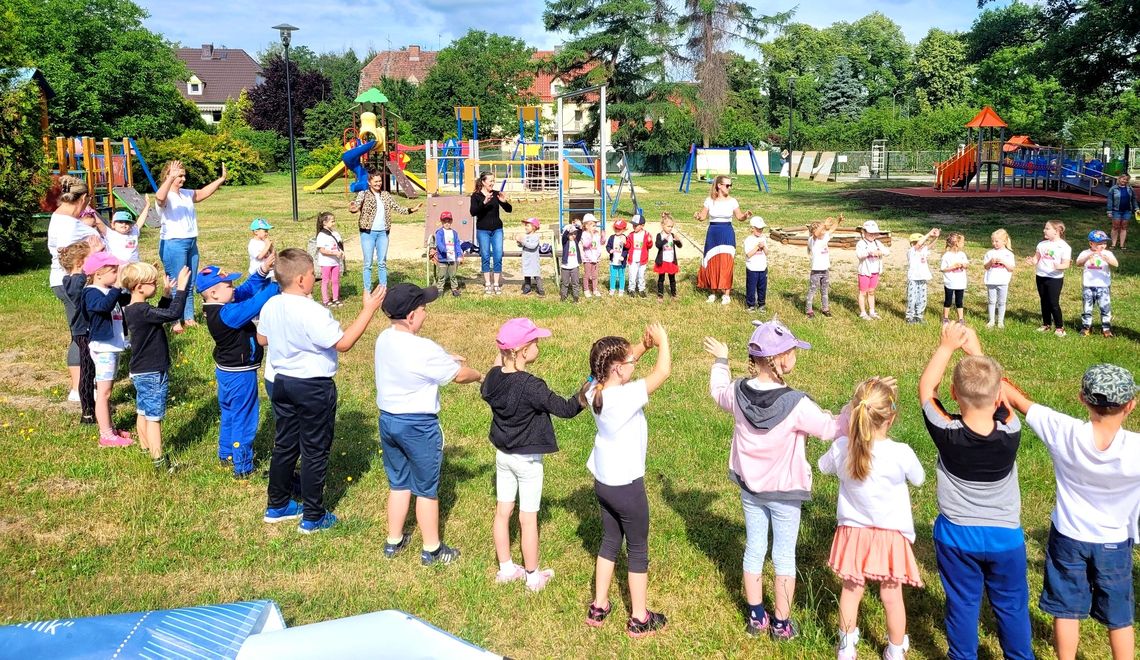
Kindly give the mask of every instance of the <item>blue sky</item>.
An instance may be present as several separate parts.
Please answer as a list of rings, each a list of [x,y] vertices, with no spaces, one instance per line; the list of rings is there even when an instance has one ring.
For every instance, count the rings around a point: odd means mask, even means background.
[[[379,50],[417,44],[426,49],[436,49],[474,28],[515,36],[538,48],[555,48],[564,36],[545,32],[542,23],[544,0],[490,0],[481,4],[465,0],[272,0],[197,0],[193,2],[172,2],[168,0],[135,0],[151,14],[145,25],[169,39],[191,48],[206,43],[244,49],[255,55],[278,36],[270,27],[285,21],[301,28],[294,36],[294,44],[305,44],[317,52],[354,48],[361,57],[371,48]],[[798,6],[794,20],[822,27],[837,21],[853,21],[876,10],[885,13],[901,26],[909,41],[917,42],[932,26],[947,30],[966,30],[978,14],[975,0],[799,0],[768,0],[751,3],[761,12],[774,13]]]

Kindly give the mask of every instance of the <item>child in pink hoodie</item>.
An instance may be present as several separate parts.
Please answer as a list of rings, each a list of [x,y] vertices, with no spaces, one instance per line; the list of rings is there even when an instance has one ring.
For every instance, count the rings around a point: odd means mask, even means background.
[[[811,345],[798,339],[778,320],[758,324],[749,341],[749,377],[732,380],[728,362],[728,346],[713,338],[705,337],[704,349],[715,357],[710,376],[710,393],[720,407],[734,416],[734,431],[730,453],[729,478],[740,487],[747,535],[743,562],[744,588],[749,610],[746,632],[754,636],[770,630],[773,639],[790,641],[798,632],[789,615],[795,587],[795,548],[798,537],[801,504],[810,497],[812,482],[811,467],[806,457],[806,439],[808,435],[831,441],[846,429],[847,410],[838,418],[823,410],[804,393],[788,386],[783,378],[796,367],[796,349],[808,349]],[[775,604],[771,619],[763,606],[761,576],[767,548],[769,525],[772,529],[772,560],[775,571]]]

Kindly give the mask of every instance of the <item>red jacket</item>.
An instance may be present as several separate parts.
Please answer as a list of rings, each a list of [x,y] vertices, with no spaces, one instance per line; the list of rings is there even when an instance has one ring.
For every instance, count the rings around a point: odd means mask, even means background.
[[[628,263],[648,264],[650,250],[653,245],[653,240],[649,233],[642,228],[642,235],[639,246],[635,240],[636,232],[631,232],[626,239],[626,247],[628,254]]]

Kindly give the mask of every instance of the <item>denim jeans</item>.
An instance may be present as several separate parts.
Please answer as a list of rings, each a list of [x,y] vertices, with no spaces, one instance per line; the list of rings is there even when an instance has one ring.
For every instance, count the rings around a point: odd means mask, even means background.
[[[199,254],[196,238],[184,238],[180,239],[167,239],[159,241],[159,255],[168,278],[177,279],[179,273],[183,267],[189,267],[190,271],[189,289],[193,293],[197,273],[199,266]],[[196,296],[192,294],[188,297],[183,314],[183,320],[191,320],[194,316],[194,300]]]
[[[360,239],[363,256],[363,285],[366,292],[372,290],[372,267],[375,259],[377,278],[379,285],[387,286],[387,277],[386,258],[389,240],[389,232],[385,230],[374,230],[370,232],[360,232]]]
[[[502,228],[495,230],[477,230],[477,239],[481,260],[481,273],[491,272],[502,273],[503,239],[504,232]],[[492,256],[495,258],[492,265]]]
[[[742,489],[741,493],[746,531],[746,542],[743,561],[743,572],[761,574],[767,550],[769,525],[772,529],[772,562],[777,576],[792,577],[796,575],[795,552],[801,517],[801,501],[772,499],[754,495]]]
[[[767,287],[768,270],[758,271],[746,270],[746,306],[751,307],[757,306],[765,308]]]

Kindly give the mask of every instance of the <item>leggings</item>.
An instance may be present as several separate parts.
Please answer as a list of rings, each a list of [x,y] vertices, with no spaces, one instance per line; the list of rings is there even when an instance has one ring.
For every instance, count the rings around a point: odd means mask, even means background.
[[[812,311],[812,305],[815,293],[818,288],[821,294],[821,308],[824,312],[829,311],[829,270],[814,270],[810,272],[809,283],[809,288],[806,303],[806,307],[808,311]]]
[[[79,368],[80,367],[78,391],[81,405],[81,414],[83,418],[90,419],[94,417],[95,411],[95,387],[94,383],[95,371],[95,366],[89,350],[89,339],[87,335],[73,337],[73,341],[78,347],[81,352]]]
[[[741,495],[746,531],[746,541],[743,560],[743,571],[758,574],[762,573],[764,561],[768,551],[768,537],[770,528],[772,536],[771,558],[776,576],[791,577],[796,576],[796,548],[800,523],[802,502],[794,500],[768,499],[741,489]]]
[[[1041,305],[1042,326],[1053,326],[1058,329],[1063,328],[1063,324],[1060,306],[1060,296],[1064,281],[1064,277],[1058,278],[1043,277],[1038,275],[1036,279],[1036,283]]]
[[[616,562],[624,537],[627,547],[628,572],[633,573],[648,573],[648,550],[649,508],[643,477],[629,484],[618,486],[609,486],[596,481],[594,486],[601,514],[603,533],[598,557]]]
[[[664,283],[666,278],[668,278],[669,284],[669,289],[671,297],[676,297],[676,275],[672,273],[658,273],[657,290],[657,294],[659,298],[662,298],[664,294]]]
[[[624,290],[626,283],[626,267],[623,265],[611,265],[609,269],[610,279],[610,288],[611,294],[617,291]]]
[[[73,302],[66,293],[62,285],[51,286],[52,291],[63,304],[65,309],[65,315],[69,325],[75,311],[75,306]],[[68,367],[72,367],[81,366],[82,355],[86,355],[86,350],[81,351],[77,345],[74,337],[69,345],[67,353],[67,363]]]
[[[992,324],[996,322],[1003,325],[1006,310],[1008,290],[1008,284],[1006,285],[987,285],[988,307],[988,321]]]
[[[340,272],[341,270],[339,266],[321,266],[322,279],[321,288],[322,302],[326,304],[330,303],[330,288],[331,290],[331,301],[339,301],[340,297]]]
[[[908,280],[907,285],[907,303],[906,318],[909,320],[921,320],[924,316],[927,305],[928,282],[925,280]]]
[[[964,305],[964,289],[952,289],[944,286],[944,302],[943,307],[946,308],[954,307],[958,309],[962,309]]]
[[[583,262],[583,287],[586,292],[596,294],[598,293],[598,262]]]

